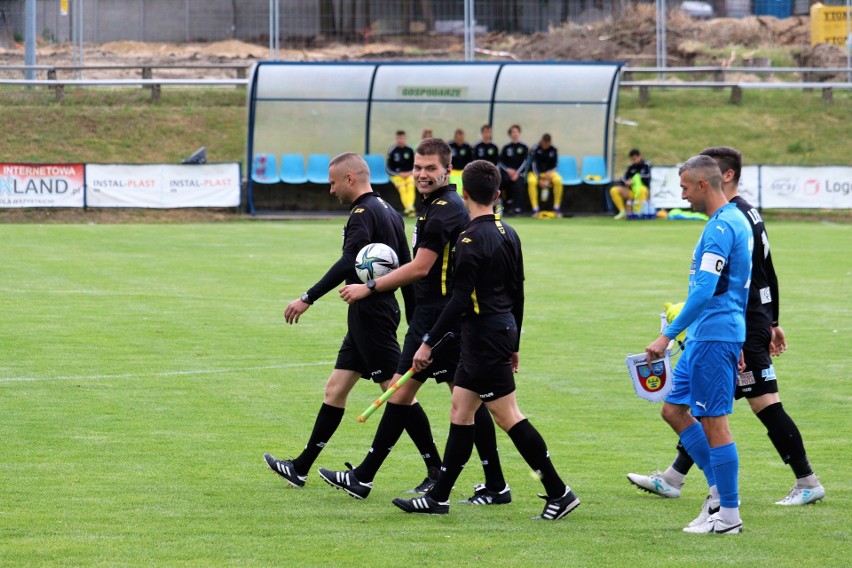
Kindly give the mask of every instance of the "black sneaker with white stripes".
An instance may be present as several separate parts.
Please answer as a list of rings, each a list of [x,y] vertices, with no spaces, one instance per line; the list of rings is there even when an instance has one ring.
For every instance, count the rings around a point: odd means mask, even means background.
[[[467,499],[458,502],[464,504],[483,505],[495,505],[511,503],[511,493],[508,484],[499,492],[491,491],[483,484],[477,484],[474,489],[474,495]]]
[[[544,495],[539,494],[540,497],[546,500],[546,505],[541,515],[536,519],[549,520],[556,520],[560,519],[572,511],[580,505],[580,500],[568,486],[565,492],[560,498],[551,499]]]
[[[368,496],[372,488],[372,482],[366,483],[360,482],[354,474],[354,468],[349,462],[344,463],[349,469],[346,471],[335,471],[323,468],[319,468],[319,474],[324,481],[335,488],[343,490],[353,497],[359,499],[363,499]]]
[[[430,514],[437,515],[449,513],[449,501],[443,502],[436,501],[427,495],[410,499],[394,498],[392,503],[399,508],[408,513]]]
[[[290,483],[293,487],[300,488],[304,487],[308,475],[300,475],[295,469],[292,461],[286,460],[279,460],[266,452],[264,459],[267,464],[274,472],[282,477]]]
[[[409,493],[424,494],[432,489],[437,481],[439,474],[439,469],[433,466],[429,468],[427,477],[419,485],[405,492]]]

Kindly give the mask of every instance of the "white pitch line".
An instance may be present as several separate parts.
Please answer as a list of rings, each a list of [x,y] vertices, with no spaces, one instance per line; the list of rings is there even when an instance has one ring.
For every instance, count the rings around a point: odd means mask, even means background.
[[[245,372],[294,368],[328,365],[333,365],[334,361],[323,361],[319,362],[286,364],[238,368],[208,369],[177,371],[170,371],[155,373],[133,373],[90,375],[71,375],[47,377],[0,377],[0,383],[60,380],[91,380],[114,379],[141,378],[220,374],[236,372]]]

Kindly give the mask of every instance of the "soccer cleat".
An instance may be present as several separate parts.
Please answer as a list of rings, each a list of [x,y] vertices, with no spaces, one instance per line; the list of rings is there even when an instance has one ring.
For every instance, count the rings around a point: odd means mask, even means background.
[[[436,501],[427,495],[410,499],[395,498],[391,502],[399,508],[408,513],[431,514],[435,515],[444,514],[448,514],[449,510],[449,501],[441,502]]]
[[[301,475],[296,471],[292,461],[286,460],[279,460],[266,452],[264,459],[269,467],[276,473],[288,481],[293,487],[300,488],[304,487],[308,475]]]
[[[679,498],[681,494],[681,489],[670,484],[663,478],[660,471],[654,471],[651,475],[647,476],[634,473],[628,473],[627,477],[630,482],[641,490],[667,498]]]
[[[552,499],[544,495],[539,494],[539,497],[546,500],[546,504],[542,513],[539,517],[535,517],[536,519],[549,520],[558,520],[565,516],[580,505],[580,500],[567,485],[566,490],[562,497]]]
[[[791,506],[799,506],[814,503],[825,498],[826,493],[824,488],[820,483],[815,487],[810,488],[794,486],[785,498],[775,503],[776,505]]]
[[[419,485],[412,489],[406,491],[406,493],[425,494],[433,488],[438,479],[439,471],[437,467],[430,467],[427,476]]]
[[[366,483],[360,482],[354,474],[354,468],[348,462],[345,464],[349,469],[346,471],[334,471],[323,468],[319,468],[319,476],[330,485],[338,489],[342,489],[355,499],[365,499],[369,494],[372,488],[372,482]]]
[[[467,499],[458,502],[463,504],[484,505],[495,505],[511,503],[511,493],[508,483],[501,491],[497,492],[487,489],[484,484],[479,484],[474,487],[474,495]]]
[[[740,534],[742,531],[742,521],[732,524],[728,524],[721,520],[718,514],[712,514],[703,522],[696,525],[690,525],[683,529],[683,532],[695,534]]]
[[[710,517],[719,512],[720,507],[720,503],[719,499],[713,499],[711,495],[708,495],[703,504],[699,516],[689,523],[687,528],[701,525],[707,522]]]
[[[626,219],[627,213],[626,215],[626,210],[621,210],[612,218],[615,220],[621,220]]]

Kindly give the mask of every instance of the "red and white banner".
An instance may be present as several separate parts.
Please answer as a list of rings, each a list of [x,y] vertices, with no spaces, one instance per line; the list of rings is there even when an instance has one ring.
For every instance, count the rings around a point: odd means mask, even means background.
[[[84,164],[12,164],[2,163],[0,167],[0,208],[59,207],[80,208],[84,206]]]
[[[87,206],[96,207],[170,208],[203,207],[237,207],[240,203],[240,169],[237,163],[189,165],[86,165],[87,192],[86,197]]]
[[[809,167],[761,166],[761,207],[766,208],[791,208],[848,209],[852,208],[852,167]]]

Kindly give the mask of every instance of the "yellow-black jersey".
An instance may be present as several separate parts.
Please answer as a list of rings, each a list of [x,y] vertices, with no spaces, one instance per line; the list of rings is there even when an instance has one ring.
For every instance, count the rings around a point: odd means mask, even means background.
[[[427,275],[414,284],[414,290],[417,306],[423,306],[442,304],[446,302],[452,290],[454,269],[451,257],[451,250],[461,232],[469,220],[469,216],[462,200],[459,196],[454,185],[447,185],[424,197],[423,206],[417,219],[412,239],[413,256],[416,257],[418,249],[423,248],[436,252],[438,256]]]

